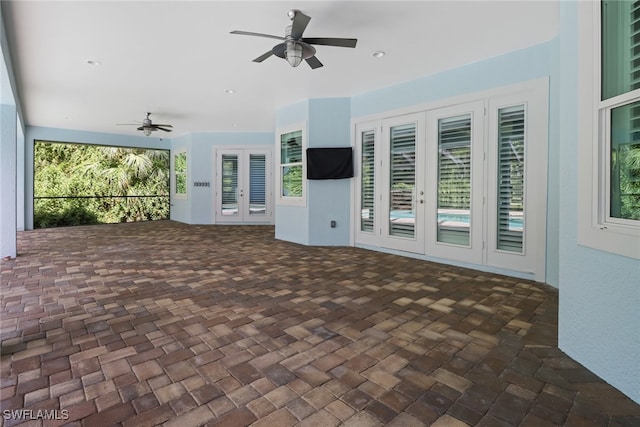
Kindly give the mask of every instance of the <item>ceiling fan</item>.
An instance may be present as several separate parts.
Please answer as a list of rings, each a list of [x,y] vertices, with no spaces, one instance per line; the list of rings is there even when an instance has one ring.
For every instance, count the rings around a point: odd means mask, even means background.
[[[324,65],[315,57],[316,49],[311,45],[321,45],[341,47],[355,48],[358,39],[346,38],[311,38],[303,37],[303,33],[307,26],[311,18],[297,9],[293,9],[287,13],[292,22],[292,24],[286,28],[284,37],[273,35],[235,30],[231,34],[245,35],[263,37],[283,40],[283,42],[276,45],[269,51],[254,59],[253,62],[261,62],[273,55],[287,60],[292,67],[297,67],[304,59],[313,70]]]
[[[142,122],[142,126],[138,127],[137,130],[145,132],[144,133],[146,137],[152,134],[150,133],[159,129],[165,132],[170,132],[173,130],[168,128],[172,128],[172,125],[168,124],[153,124],[151,119],[149,117],[151,113],[147,112],[146,117]],[[139,123],[134,124],[118,124],[121,125],[139,125]]]

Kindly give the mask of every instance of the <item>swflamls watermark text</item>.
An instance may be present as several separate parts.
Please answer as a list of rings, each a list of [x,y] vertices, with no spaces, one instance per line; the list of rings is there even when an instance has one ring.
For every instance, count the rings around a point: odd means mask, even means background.
[[[69,420],[69,412],[67,409],[59,410],[55,409],[51,410],[43,410],[21,409],[17,409],[13,410],[2,410],[2,417],[6,420]]]

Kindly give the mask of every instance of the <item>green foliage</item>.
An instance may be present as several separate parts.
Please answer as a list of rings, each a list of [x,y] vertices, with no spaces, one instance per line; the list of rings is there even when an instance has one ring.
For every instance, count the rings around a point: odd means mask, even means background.
[[[87,225],[100,223],[97,215],[93,212],[91,212],[84,207],[76,205],[64,206],[57,208],[54,206],[42,206],[38,209],[37,228],[44,228],[65,226],[78,225]]]
[[[282,183],[283,187],[283,195],[293,197],[298,197],[302,196],[302,166],[288,166],[284,168],[283,179]]]
[[[640,144],[627,144],[619,146],[612,154],[612,169],[613,173],[612,182],[612,216],[622,218],[634,220],[640,220]]]
[[[55,226],[123,222],[151,220],[169,218],[169,152],[164,150],[152,150],[75,144],[36,142],[34,152],[34,226],[38,228]],[[129,196],[154,196],[134,198]]]
[[[175,194],[187,194],[187,161],[186,152],[182,152],[174,155],[174,166],[176,183],[175,184]]]

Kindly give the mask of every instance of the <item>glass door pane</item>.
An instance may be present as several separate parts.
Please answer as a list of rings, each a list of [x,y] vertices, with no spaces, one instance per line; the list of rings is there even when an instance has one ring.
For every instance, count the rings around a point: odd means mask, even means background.
[[[399,237],[414,238],[416,221],[415,209],[416,169],[415,161],[416,157],[416,125],[412,123],[407,125],[394,126],[390,128],[389,148],[390,152],[389,211],[389,235]]]
[[[506,251],[522,253],[524,248],[523,243],[525,195],[525,114],[524,105],[498,109],[498,186],[497,191],[498,195],[497,216],[497,249]]]
[[[239,215],[239,191],[240,191],[238,183],[238,156],[234,154],[223,154],[221,163],[222,169],[222,190],[221,188],[222,197],[221,214],[224,216],[235,216]]]
[[[361,231],[374,232],[375,203],[374,205],[375,191],[375,134],[373,129],[362,133],[362,141],[361,148],[362,152],[361,163],[361,206],[360,227]]]
[[[447,243],[466,246],[470,245],[471,213],[471,114],[438,120],[438,184],[437,207],[437,241]]]
[[[249,154],[249,215],[266,215],[266,154]]]

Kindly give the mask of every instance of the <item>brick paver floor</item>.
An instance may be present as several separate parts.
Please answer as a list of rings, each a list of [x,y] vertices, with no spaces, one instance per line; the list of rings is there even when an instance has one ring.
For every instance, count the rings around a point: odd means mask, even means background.
[[[538,283],[355,248],[308,247],[275,240],[273,226],[192,226],[169,221],[50,229],[18,233],[19,258],[1,262],[1,348],[0,393],[3,424],[101,426],[294,426],[465,426],[640,425],[640,407],[557,349],[558,291]],[[60,419],[42,421],[47,415]]]

